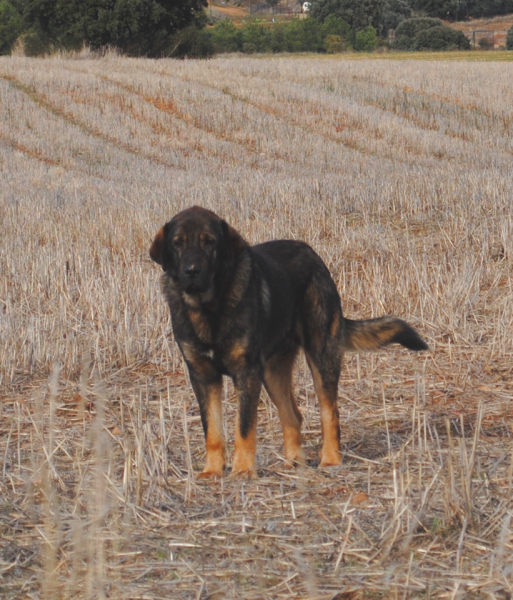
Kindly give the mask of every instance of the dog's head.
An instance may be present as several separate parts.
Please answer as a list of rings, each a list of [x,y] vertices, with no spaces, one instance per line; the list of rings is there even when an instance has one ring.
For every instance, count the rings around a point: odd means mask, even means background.
[[[214,213],[209,210],[195,206],[179,213],[158,232],[150,249],[150,258],[162,266],[165,273],[178,282],[183,292],[192,295],[206,293],[211,289],[216,275],[220,273],[229,273],[234,266],[236,257],[247,244],[236,231]]]

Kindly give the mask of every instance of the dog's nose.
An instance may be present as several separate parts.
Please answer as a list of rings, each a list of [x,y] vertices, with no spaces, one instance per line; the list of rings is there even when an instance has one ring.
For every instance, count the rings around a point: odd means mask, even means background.
[[[193,263],[185,267],[184,270],[185,275],[191,279],[195,277],[200,273],[201,269],[199,266]]]

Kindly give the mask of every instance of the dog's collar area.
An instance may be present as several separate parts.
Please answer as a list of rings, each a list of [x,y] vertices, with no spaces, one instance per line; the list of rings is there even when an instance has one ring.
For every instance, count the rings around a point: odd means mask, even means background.
[[[182,290],[182,298],[185,304],[189,307],[194,308],[198,308],[202,305],[208,303],[212,301],[214,297],[214,290],[212,285],[206,292],[194,293],[188,293]]]

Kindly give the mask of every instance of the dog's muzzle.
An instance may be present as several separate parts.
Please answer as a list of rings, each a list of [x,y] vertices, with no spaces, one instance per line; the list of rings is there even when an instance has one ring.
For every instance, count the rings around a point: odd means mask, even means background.
[[[182,263],[179,274],[179,279],[182,290],[190,294],[207,292],[210,287],[211,283],[211,278],[209,272],[208,265],[203,257],[198,256],[194,256],[182,261]]]

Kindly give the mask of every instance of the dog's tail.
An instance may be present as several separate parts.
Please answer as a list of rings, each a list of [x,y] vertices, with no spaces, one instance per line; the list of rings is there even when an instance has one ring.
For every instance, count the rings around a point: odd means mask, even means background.
[[[418,351],[427,350],[428,346],[420,336],[416,330],[403,320],[393,317],[388,316],[367,320],[356,320],[344,319],[344,329],[342,339],[342,346],[344,350],[352,351],[373,350],[394,343],[398,343],[411,350]]]

